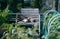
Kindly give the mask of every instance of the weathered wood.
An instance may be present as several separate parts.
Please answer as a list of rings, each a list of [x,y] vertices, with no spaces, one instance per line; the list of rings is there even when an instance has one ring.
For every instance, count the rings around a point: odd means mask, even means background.
[[[25,9],[21,9],[21,13],[9,13],[11,16],[11,20],[9,21],[15,21],[17,24],[17,22],[21,24],[25,24],[23,25],[28,24],[34,24],[38,22],[39,22],[39,10],[37,9],[27,9],[23,8]],[[18,22],[20,19],[20,17],[23,19],[27,17],[28,19],[30,17],[36,20],[36,22],[34,23],[28,22],[30,23],[26,22],[28,23],[21,22],[23,21],[19,22]]]

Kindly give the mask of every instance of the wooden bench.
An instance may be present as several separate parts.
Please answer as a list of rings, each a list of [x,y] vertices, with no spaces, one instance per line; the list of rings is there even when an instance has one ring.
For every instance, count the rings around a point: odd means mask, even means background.
[[[33,22],[17,22],[20,24],[27,25],[31,24],[34,25],[35,24],[39,24],[39,9],[35,9],[29,8],[22,8],[21,11],[21,15],[25,17],[30,17],[36,20],[36,22],[31,23]]]
[[[30,24],[34,25],[35,24],[39,24],[39,18],[40,20],[39,13],[39,9],[26,8],[22,8],[21,11],[21,13],[11,13],[9,14],[11,19],[9,20],[23,25],[29,25]],[[36,20],[36,22],[31,23],[33,22],[24,22],[20,20],[22,20],[27,17],[30,17]]]

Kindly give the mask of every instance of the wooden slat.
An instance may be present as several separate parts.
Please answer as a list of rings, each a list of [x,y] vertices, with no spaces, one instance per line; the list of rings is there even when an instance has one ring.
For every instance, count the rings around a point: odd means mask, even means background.
[[[18,22],[19,24],[26,25],[32,24],[33,25],[37,23],[38,24],[40,23],[38,22],[32,22],[34,23],[30,22]]]

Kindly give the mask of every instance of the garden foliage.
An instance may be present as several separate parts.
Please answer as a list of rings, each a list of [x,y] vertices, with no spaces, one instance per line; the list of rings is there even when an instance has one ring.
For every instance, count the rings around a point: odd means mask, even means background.
[[[46,34],[45,39],[60,39],[60,15],[59,16],[54,17],[55,15],[60,14],[58,12],[51,12],[48,14],[46,15],[46,17],[44,21],[45,24],[44,24],[47,28],[48,29],[48,33]],[[51,25],[49,26],[49,21],[50,21]],[[53,17],[54,17],[54,18]],[[52,18],[53,18],[53,19]],[[52,20],[51,19],[52,19]],[[51,20],[51,21],[50,20]],[[54,21],[53,20],[54,20]]]

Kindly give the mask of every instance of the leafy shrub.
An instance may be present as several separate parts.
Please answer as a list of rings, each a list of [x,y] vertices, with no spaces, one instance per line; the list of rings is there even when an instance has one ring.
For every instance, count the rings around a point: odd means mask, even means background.
[[[51,25],[50,30],[49,28],[49,32],[46,36],[45,39],[60,39],[60,18],[59,17],[55,19]]]
[[[8,32],[12,30],[14,24],[12,23],[13,24],[4,23],[2,25],[4,29],[5,27],[6,32]]]
[[[18,24],[15,24],[15,26],[16,27],[12,27],[14,24],[10,24],[9,27],[6,25],[5,28],[7,26],[7,27],[8,30],[6,31],[10,31],[5,34],[6,36],[5,38],[9,36],[9,38],[14,39],[33,39],[36,34],[37,34],[36,29],[37,31],[37,27],[35,25],[32,30],[32,28],[27,28],[27,29],[24,27],[19,27],[22,25]],[[2,39],[4,36],[3,34],[3,36]],[[7,34],[8,35],[6,35],[6,34]]]
[[[9,7],[8,5],[5,10],[1,11],[0,12],[0,25],[6,22],[8,13],[12,12],[8,9]]]
[[[49,27],[48,26],[48,23],[51,18],[55,15],[58,14],[54,12],[50,12],[46,15],[46,12],[45,14],[46,16],[45,17],[44,22],[45,26]]]

